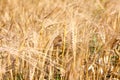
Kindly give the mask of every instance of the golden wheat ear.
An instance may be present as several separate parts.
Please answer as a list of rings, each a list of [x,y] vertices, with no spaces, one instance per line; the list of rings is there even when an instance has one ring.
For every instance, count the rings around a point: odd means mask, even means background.
[[[119,36],[118,39],[117,37],[113,43],[112,47],[113,53],[115,53],[119,58],[120,56],[120,41]]]
[[[57,36],[54,40],[53,42],[54,46],[54,47],[58,47],[62,46],[62,37],[61,36]]]

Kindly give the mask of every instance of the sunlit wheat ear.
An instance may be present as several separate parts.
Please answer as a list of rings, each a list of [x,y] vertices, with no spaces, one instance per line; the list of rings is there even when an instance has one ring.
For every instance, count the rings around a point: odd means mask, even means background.
[[[114,42],[112,48],[113,49],[113,53],[119,57],[120,59],[120,38],[118,37]]]
[[[60,36],[58,36],[54,39],[53,44],[54,48],[56,48],[62,46],[62,37]]]
[[[106,11],[112,15],[119,11],[120,11],[120,7],[119,3],[120,5],[120,0],[108,0],[107,2],[106,0],[105,7],[107,10]]]

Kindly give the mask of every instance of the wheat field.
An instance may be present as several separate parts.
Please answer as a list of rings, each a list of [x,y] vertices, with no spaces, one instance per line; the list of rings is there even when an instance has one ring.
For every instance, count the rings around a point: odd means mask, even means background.
[[[120,0],[0,0],[0,80],[120,80]]]

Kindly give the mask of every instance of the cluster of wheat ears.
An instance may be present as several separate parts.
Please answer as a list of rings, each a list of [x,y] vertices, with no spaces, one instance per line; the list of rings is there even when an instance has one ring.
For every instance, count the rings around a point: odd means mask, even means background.
[[[120,0],[0,0],[0,80],[120,80]]]

